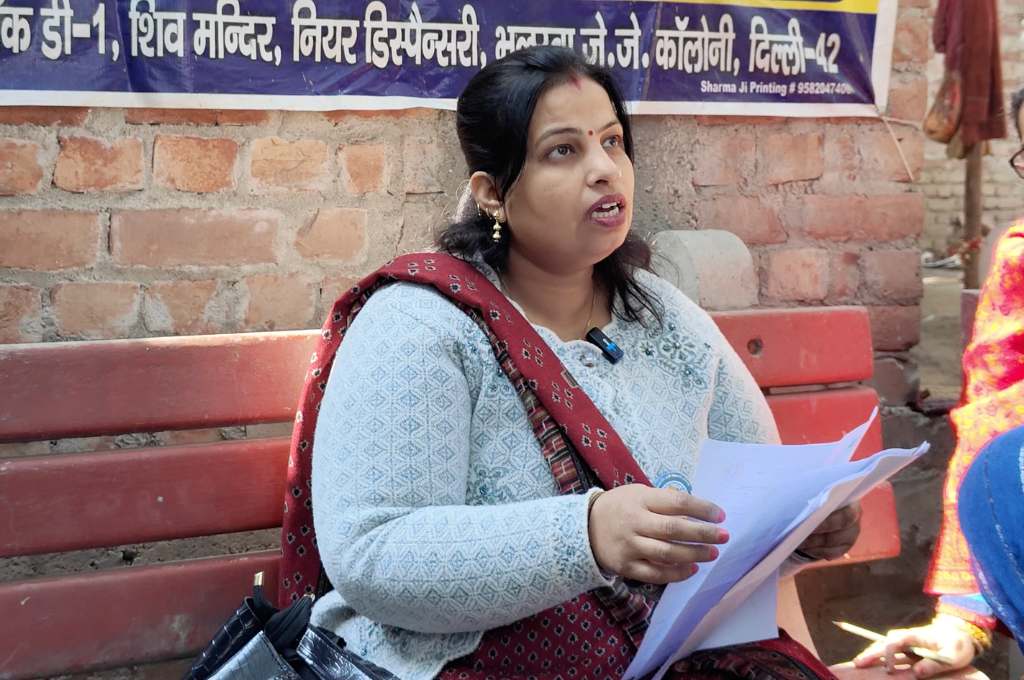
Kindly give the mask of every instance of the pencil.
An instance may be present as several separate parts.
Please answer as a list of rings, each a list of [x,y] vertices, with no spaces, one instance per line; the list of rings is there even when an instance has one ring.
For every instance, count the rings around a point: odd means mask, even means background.
[[[887,638],[880,634],[847,622],[833,621],[835,625],[844,631],[871,641],[883,641]],[[914,655],[941,663],[947,665],[952,665],[952,661],[946,657],[939,654],[929,649],[921,647],[910,647],[909,649]]]

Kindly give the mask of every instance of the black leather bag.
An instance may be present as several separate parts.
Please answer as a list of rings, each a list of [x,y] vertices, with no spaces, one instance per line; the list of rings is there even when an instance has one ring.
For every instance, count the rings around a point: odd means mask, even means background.
[[[313,597],[302,597],[283,610],[278,610],[264,597],[261,573],[256,575],[252,597],[246,598],[193,663],[183,680],[222,680],[229,678],[242,680],[399,680],[394,675],[346,650],[344,640],[323,629],[309,625]]]

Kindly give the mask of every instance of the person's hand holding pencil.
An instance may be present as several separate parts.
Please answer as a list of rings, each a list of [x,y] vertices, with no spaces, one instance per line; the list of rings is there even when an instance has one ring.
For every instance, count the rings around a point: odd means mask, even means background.
[[[970,634],[954,622],[946,621],[944,616],[939,616],[928,625],[906,629],[894,629],[879,638],[853,660],[855,667],[862,668],[873,666],[883,663],[889,673],[895,672],[899,654],[922,657],[919,661],[913,662],[912,669],[917,678],[926,678],[970,666],[976,655],[976,649]],[[840,627],[849,632],[848,624]]]

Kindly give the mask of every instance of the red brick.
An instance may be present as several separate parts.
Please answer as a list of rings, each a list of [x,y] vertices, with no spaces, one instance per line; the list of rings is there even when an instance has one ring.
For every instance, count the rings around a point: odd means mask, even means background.
[[[855,301],[861,283],[860,262],[860,256],[858,252],[848,251],[837,253],[832,253],[830,261],[830,277],[828,299],[837,302]]]
[[[923,120],[927,110],[928,100],[928,79],[923,75],[913,75],[908,74],[893,79],[888,105],[888,115],[893,118],[915,122]]]
[[[926,16],[900,16],[896,24],[895,39],[893,53],[893,64],[898,64],[910,62],[923,65],[931,56],[931,27]]]
[[[907,350],[920,342],[920,328],[921,322],[919,306],[868,306],[874,349],[882,351],[900,351]]]
[[[892,130],[896,137],[896,141],[886,128],[866,129],[858,134],[863,173],[867,179],[879,179],[903,182],[909,182],[911,178],[907,171],[908,166],[915,179],[920,177],[924,162],[924,135],[918,131],[904,126],[893,126]],[[900,149],[908,162],[906,166],[900,154]]]
[[[333,275],[321,281],[320,290],[324,317],[328,314],[336,301],[351,288],[359,282],[362,276],[343,276]]]
[[[865,253],[863,257],[865,278],[868,291],[879,299],[887,302],[910,301],[916,302],[921,298],[923,291],[921,276],[919,251],[913,250],[878,250]]]
[[[134,283],[94,282],[76,282],[58,285],[53,292],[53,307],[58,329],[65,335],[90,338],[105,338],[126,337],[138,320],[140,305],[139,285]]]
[[[758,146],[758,166],[761,180],[769,184],[780,184],[793,181],[810,180],[821,177],[824,170],[823,135],[819,133],[797,134],[775,133],[762,136]]]
[[[412,108],[410,109],[366,110],[340,110],[323,112],[324,118],[336,125],[353,120],[374,119],[405,120],[419,122],[429,122],[438,118],[439,114],[437,110],[425,108]]]
[[[178,334],[196,334],[217,332],[218,328],[206,318],[206,308],[216,293],[218,284],[217,280],[205,280],[201,281],[166,281],[154,283],[146,292],[144,302],[144,315],[148,330]]]
[[[154,149],[154,177],[157,185],[186,192],[207,193],[236,188],[235,167],[239,144],[233,140],[227,139],[161,135],[156,138]]]
[[[291,141],[275,137],[259,139],[253,142],[250,172],[256,183],[266,187],[306,189],[313,189],[323,184],[327,174],[328,148],[326,143],[320,140],[308,139]]]
[[[123,264],[159,267],[185,265],[228,266],[232,265],[275,262],[274,242],[279,226],[280,214],[274,211],[254,210],[145,210],[116,212],[112,217],[111,238],[114,261]]]
[[[53,210],[27,210],[23,211],[0,211],[0,266],[41,271],[51,271],[93,265],[97,259],[101,230],[99,213]]]
[[[742,196],[718,196],[701,202],[699,209],[699,226],[703,229],[719,229],[729,231],[737,235],[748,245],[760,245],[786,242],[786,235],[776,209],[765,203],[762,199]]]
[[[0,344],[6,343],[35,342],[42,339],[40,320],[41,314],[41,295],[39,290],[28,286],[12,285],[0,285]]]
[[[706,126],[743,125],[770,124],[783,122],[787,120],[783,117],[769,116],[718,116],[698,115],[694,117],[698,124]]]
[[[60,137],[61,149],[57,159],[53,182],[55,186],[70,192],[123,191],[142,190],[144,183],[143,154],[143,142],[137,138],[120,138],[112,142],[92,137]]]
[[[799,300],[812,301],[824,299],[828,293],[830,258],[828,251],[811,248],[795,248],[791,249],[778,250],[767,253],[765,272],[765,295],[778,300],[795,301]]]
[[[365,257],[366,233],[368,214],[364,208],[326,208],[320,210],[309,223],[299,231],[296,242],[296,249],[304,258],[354,262]]]
[[[203,109],[164,109],[140,108],[140,109],[125,109],[125,123],[149,125],[156,124],[212,126],[216,125],[223,126],[255,125],[266,123],[269,119],[269,112],[264,111]]]
[[[754,164],[755,150],[755,142],[752,134],[739,133],[723,136],[709,142],[703,152],[697,154],[693,182],[696,186],[715,186],[737,184],[745,177],[749,175]]]
[[[17,106],[2,106],[0,110],[0,125],[72,126],[79,126],[83,125],[90,109],[79,107]]]
[[[860,158],[856,142],[850,128],[829,130],[825,143],[825,172],[830,179],[837,180],[841,186],[858,179],[860,167]]]
[[[15,195],[35,193],[38,189],[43,176],[43,170],[39,160],[40,146],[34,142],[10,138],[2,138],[0,142],[0,195]]]
[[[309,328],[315,325],[314,314],[319,292],[318,286],[296,276],[258,275],[245,279],[250,297],[245,320],[246,328],[250,330],[283,330]]]
[[[889,241],[918,236],[922,231],[925,219],[925,204],[923,196],[913,193],[890,195],[878,195],[869,197],[850,195],[841,196],[813,195],[793,197],[788,201],[783,215],[786,226],[799,231],[811,238],[838,241]]]
[[[418,194],[439,193],[443,191],[443,175],[451,172],[450,163],[441,146],[437,144],[427,144],[406,140],[403,149],[404,175],[404,191],[409,194]]]
[[[386,186],[388,179],[388,168],[386,156],[386,147],[382,145],[368,145],[344,145],[339,151],[339,164],[341,168],[341,175],[346,190],[351,194],[356,195],[383,191]]]

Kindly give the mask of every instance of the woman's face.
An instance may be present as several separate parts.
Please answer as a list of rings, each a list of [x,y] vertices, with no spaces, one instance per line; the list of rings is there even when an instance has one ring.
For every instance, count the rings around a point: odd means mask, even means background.
[[[577,78],[551,88],[539,99],[529,127],[526,159],[520,176],[506,196],[505,215],[511,234],[510,250],[541,268],[554,273],[589,267],[608,257],[623,243],[631,226],[634,179],[633,166],[625,151],[622,126],[604,89],[589,78]]]

